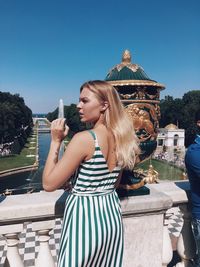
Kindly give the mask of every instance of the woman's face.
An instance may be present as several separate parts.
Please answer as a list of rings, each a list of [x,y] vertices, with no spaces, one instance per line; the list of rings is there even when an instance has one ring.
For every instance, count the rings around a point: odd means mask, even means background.
[[[82,122],[97,122],[100,117],[101,113],[103,110],[103,105],[96,97],[94,93],[90,91],[87,87],[84,87],[80,95],[79,103],[77,105],[81,121]]]

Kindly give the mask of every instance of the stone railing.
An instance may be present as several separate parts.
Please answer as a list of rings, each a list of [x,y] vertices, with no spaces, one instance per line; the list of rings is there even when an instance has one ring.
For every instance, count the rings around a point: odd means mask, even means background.
[[[188,207],[188,197],[189,187],[188,182],[176,183],[171,182],[152,185],[147,185],[150,189],[150,195],[132,197],[121,200],[125,239],[124,262],[122,267],[147,267],[152,266],[156,267],[167,266],[172,258],[172,248],[167,226],[164,222],[166,211],[173,206],[179,206],[183,213],[184,225],[178,241],[177,249],[182,261],[175,266],[177,267],[186,266],[190,266],[190,261],[194,256],[195,249],[190,224],[190,213]],[[41,267],[47,266],[50,267],[55,267],[55,263],[51,254],[48,241],[50,237],[49,232],[54,228],[55,219],[63,216],[64,205],[67,195],[63,190],[58,190],[52,193],[42,192],[23,195],[10,196],[1,199],[0,206],[0,235],[4,236],[7,244],[7,253],[4,267],[23,267],[24,265],[19,254],[18,246],[19,240],[18,235],[22,232],[26,222],[32,222],[32,230],[37,233],[40,244],[39,252],[34,266]]]

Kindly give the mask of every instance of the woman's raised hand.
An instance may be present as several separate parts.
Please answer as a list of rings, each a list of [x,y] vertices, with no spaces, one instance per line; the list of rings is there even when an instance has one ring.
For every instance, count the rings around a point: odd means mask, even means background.
[[[61,118],[57,119],[53,121],[52,120],[51,127],[51,135],[52,141],[56,142],[61,143],[66,136],[67,136],[69,129],[69,128],[65,123],[65,118],[63,119],[59,119]]]

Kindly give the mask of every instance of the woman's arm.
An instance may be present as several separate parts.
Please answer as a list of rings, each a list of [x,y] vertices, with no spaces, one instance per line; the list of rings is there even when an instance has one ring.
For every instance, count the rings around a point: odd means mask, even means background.
[[[44,190],[49,191],[53,191],[62,186],[71,176],[79,166],[82,161],[84,160],[87,155],[88,140],[87,136],[84,132],[76,134],[72,139],[68,145],[62,158],[58,162],[58,156],[61,143],[64,138],[68,132],[68,127],[64,129],[64,120],[57,120],[52,123],[51,132],[52,139],[49,152],[43,173],[43,186]]]

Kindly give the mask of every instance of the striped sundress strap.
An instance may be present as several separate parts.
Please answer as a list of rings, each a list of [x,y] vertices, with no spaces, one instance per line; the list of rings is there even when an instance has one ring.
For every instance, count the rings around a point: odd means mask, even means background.
[[[94,131],[90,130],[87,131],[92,135],[92,136],[95,142],[95,149],[98,145],[97,137]]]
[[[95,141],[96,139],[96,135],[92,130],[88,130],[88,131],[92,136]]]

